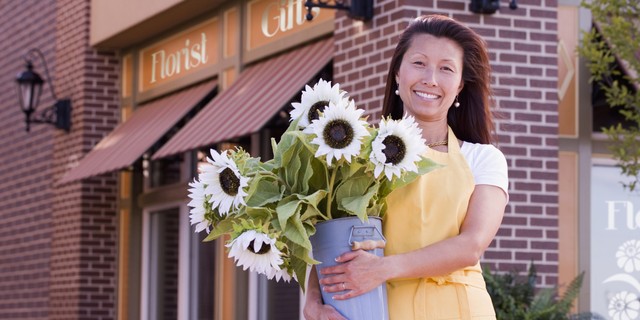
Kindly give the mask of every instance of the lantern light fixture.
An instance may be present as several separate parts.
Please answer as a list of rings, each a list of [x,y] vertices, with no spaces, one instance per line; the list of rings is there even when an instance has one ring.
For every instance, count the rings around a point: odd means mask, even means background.
[[[469,7],[469,10],[472,12],[482,14],[492,14],[496,12],[496,11],[500,9],[500,0],[471,0]],[[509,8],[513,10],[518,8],[516,0],[509,0]]]
[[[52,125],[59,129],[65,130],[68,134],[71,124],[71,103],[70,99],[57,99],[51,80],[44,55],[40,50],[34,48],[29,50],[23,57],[26,64],[26,70],[18,74],[16,78],[20,108],[25,115],[26,131],[29,132],[31,123],[44,123]],[[53,105],[46,108],[37,113],[40,96],[42,92],[42,86],[47,81],[52,96],[55,101]],[[38,73],[33,70],[33,57],[36,56],[40,58],[44,67],[46,81],[42,79]]]
[[[348,6],[345,0],[306,0],[305,5],[307,12],[306,18],[309,22],[313,19],[312,10],[314,8],[322,8],[342,10],[348,11],[351,18],[356,20],[365,21],[371,20],[373,16],[373,0],[350,0],[350,4]]]

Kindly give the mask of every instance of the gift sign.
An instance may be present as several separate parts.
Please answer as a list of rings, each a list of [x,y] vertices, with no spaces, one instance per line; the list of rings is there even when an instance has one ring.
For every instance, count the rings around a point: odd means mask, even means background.
[[[305,0],[256,0],[248,3],[247,8],[247,49],[252,50],[291,36],[302,34],[303,31],[316,27],[324,22],[333,20],[334,14],[332,10],[321,10],[318,8],[313,8],[311,12],[314,18],[311,22],[306,20],[307,8],[304,6]]]
[[[640,319],[640,193],[623,188],[622,181],[629,180],[622,176],[619,168],[610,166],[594,166],[592,170],[591,209],[591,260],[590,264],[591,298],[591,311],[609,319]]]

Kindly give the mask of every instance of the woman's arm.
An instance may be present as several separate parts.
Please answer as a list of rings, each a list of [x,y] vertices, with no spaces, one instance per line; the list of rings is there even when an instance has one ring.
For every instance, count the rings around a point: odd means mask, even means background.
[[[345,299],[360,295],[373,289],[388,280],[407,278],[419,278],[445,275],[462,268],[475,265],[496,234],[502,220],[507,201],[507,197],[504,191],[498,187],[490,185],[476,185],[469,201],[469,205],[465,219],[462,224],[460,234],[417,250],[398,255],[379,257],[360,250],[346,253],[340,256],[338,261],[343,263],[333,267],[324,268],[320,271],[325,275],[332,275],[323,278],[320,282],[327,292],[336,292],[341,291],[342,283],[346,283],[347,292],[340,295],[335,295],[334,299]]]

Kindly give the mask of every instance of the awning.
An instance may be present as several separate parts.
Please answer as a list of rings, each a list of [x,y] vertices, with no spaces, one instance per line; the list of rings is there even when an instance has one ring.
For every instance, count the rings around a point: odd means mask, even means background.
[[[200,84],[163,98],[151,102],[138,108],[129,119],[116,127],[109,135],[104,138],[73,168],[65,175],[59,183],[65,183],[124,168],[130,166],[150,148],[179,121],[214,89],[217,83],[213,80]]]
[[[248,67],[241,73],[233,84],[226,90],[217,95],[203,110],[160,149],[153,155],[152,159],[156,159],[206,146],[215,143],[249,134],[259,130],[286,104],[330,61],[333,55],[333,40],[329,38],[305,46]]]

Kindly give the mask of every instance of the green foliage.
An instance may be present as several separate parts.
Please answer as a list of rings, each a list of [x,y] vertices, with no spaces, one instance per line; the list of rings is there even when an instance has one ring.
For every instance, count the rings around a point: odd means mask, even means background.
[[[572,304],[578,295],[582,284],[584,272],[571,281],[563,295],[559,297],[557,293],[557,288],[543,288],[536,291],[535,287],[537,275],[534,265],[532,263],[525,277],[519,276],[516,271],[500,274],[492,274],[488,267],[482,270],[489,293],[492,299],[497,319],[545,320],[575,319],[586,315],[570,315]]]
[[[307,266],[318,262],[311,258],[312,246],[310,238],[315,232],[316,222],[355,215],[364,221],[370,216],[383,216],[386,208],[386,196],[394,189],[415,180],[420,175],[439,167],[436,163],[423,157],[416,162],[417,172],[408,172],[390,180],[384,175],[374,176],[375,165],[368,159],[372,149],[370,145],[377,131],[372,128],[368,129],[372,137],[365,138],[363,151],[349,161],[341,157],[330,166],[323,157],[316,158],[318,146],[312,143],[313,135],[305,133],[298,128],[298,120],[293,120],[278,142],[272,139],[273,159],[264,163],[240,149],[229,151],[230,159],[236,164],[242,176],[248,177],[245,200],[245,204],[225,215],[221,215],[208,202],[204,204],[206,212],[205,217],[212,224],[212,229],[205,241],[211,241],[229,233],[233,240],[247,230],[256,230],[276,240],[276,246],[282,254],[283,268],[288,272],[293,272],[303,290],[306,279]]]
[[[587,65],[591,74],[590,81],[600,84],[605,94],[607,102],[611,107],[621,107],[620,112],[631,125],[626,127],[618,124],[602,130],[611,140],[610,149],[620,166],[622,173],[633,180],[628,184],[623,185],[633,192],[640,180],[640,144],[638,140],[640,136],[640,87],[640,61],[637,57],[640,46],[640,0],[591,0],[582,2],[582,6],[591,11],[595,28],[583,34],[582,42],[578,50],[579,54],[587,60]],[[628,71],[622,75],[617,69],[611,67],[616,63],[623,66]],[[630,86],[620,82],[616,79],[624,79]]]

